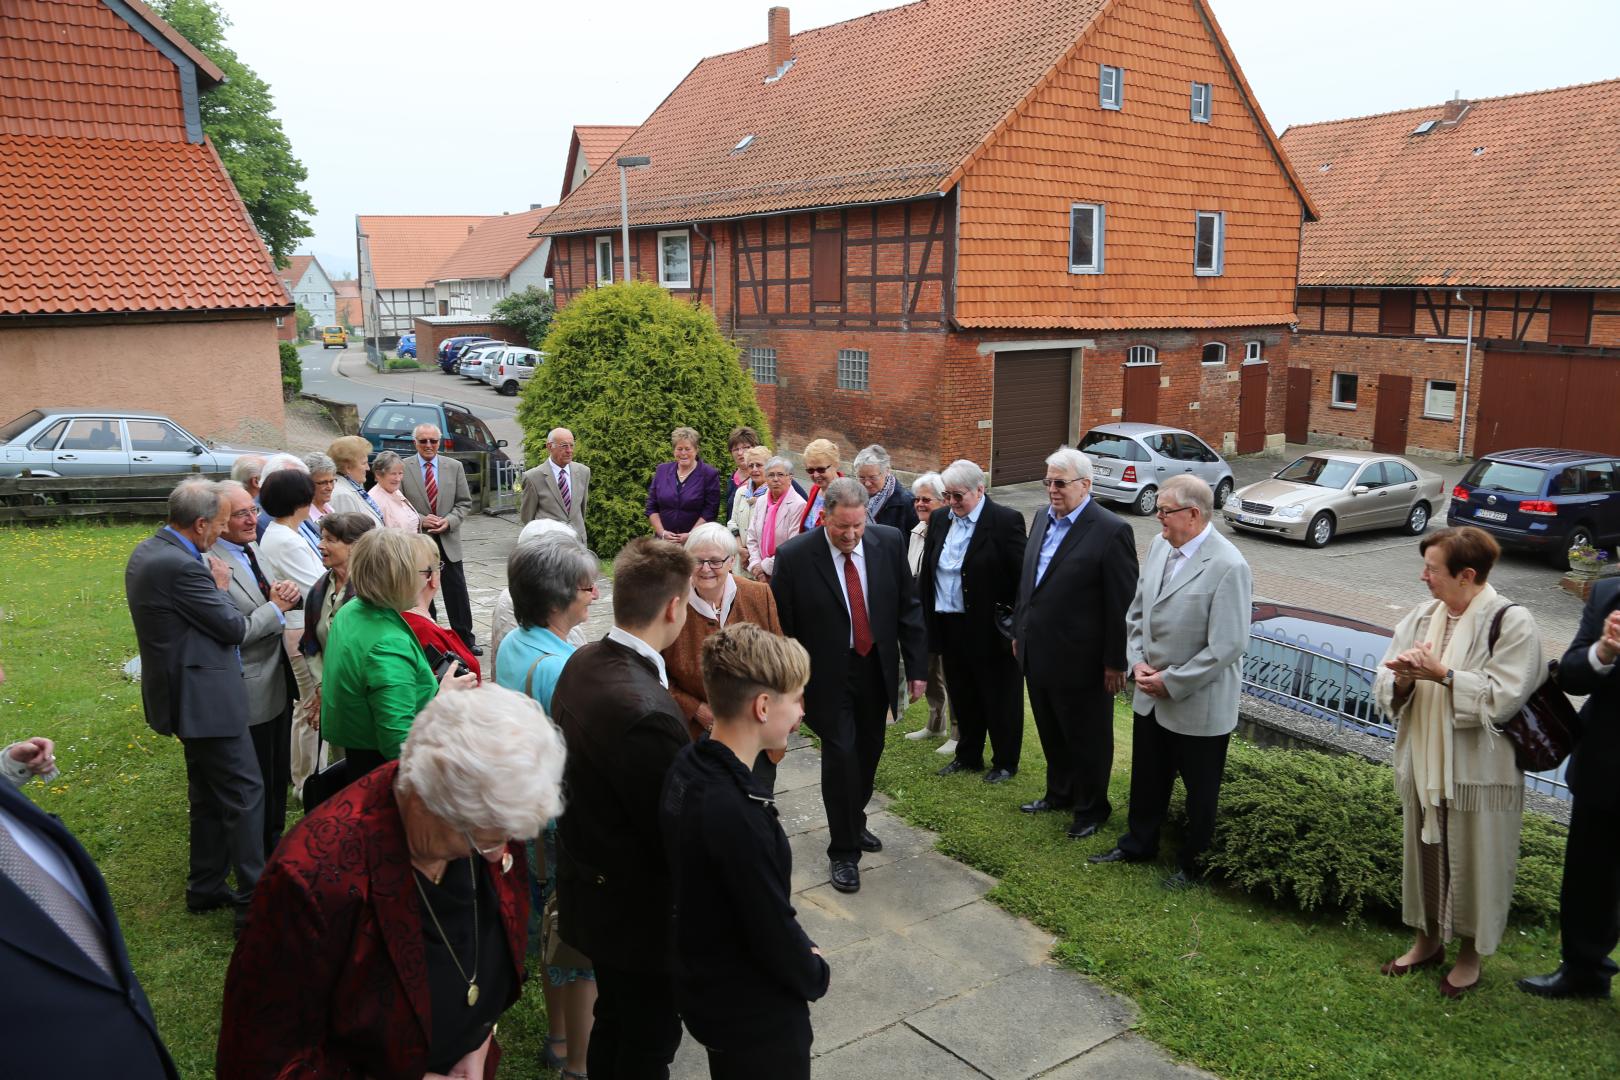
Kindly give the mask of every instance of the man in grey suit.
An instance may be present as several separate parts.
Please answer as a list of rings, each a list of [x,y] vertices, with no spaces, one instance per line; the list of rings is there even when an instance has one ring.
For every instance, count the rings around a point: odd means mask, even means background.
[[[1127,656],[1135,686],[1132,769],[1128,831],[1110,852],[1090,857],[1093,863],[1148,861],[1155,858],[1174,780],[1179,773],[1186,787],[1188,824],[1175,873],[1163,883],[1170,889],[1186,888],[1202,878],[1201,860],[1211,841],[1228,743],[1237,722],[1241,658],[1248,641],[1252,586],[1251,570],[1239,552],[1212,524],[1213,496],[1205,481],[1184,473],[1167,480],[1160,488],[1157,511],[1163,532],[1150,547],[1127,618]]]
[[[476,645],[459,535],[460,525],[471,507],[471,495],[463,467],[458,460],[438,454],[443,434],[434,424],[421,424],[412,431],[418,454],[406,460],[402,491],[421,517],[421,530],[434,538],[438,545],[442,561],[441,584],[449,625],[474,655],[482,655],[483,650]]]
[[[180,482],[168,499],[168,525],[136,546],[126,567],[125,587],[141,658],[141,687],[145,718],[155,732],[181,739],[187,771],[190,832],[190,866],[186,896],[187,908],[196,913],[236,904],[239,924],[263,868],[263,785],[247,727],[247,697],[237,650],[247,634],[247,620],[225,594],[231,574],[224,564],[207,564],[204,555],[227,525],[231,506],[217,482],[195,479]],[[238,893],[229,891],[225,877],[234,866]]]
[[[590,467],[574,462],[575,439],[568,429],[559,427],[552,430],[547,437],[548,460],[524,472],[519,520],[522,525],[539,518],[555,520],[570,526],[582,543],[586,542],[585,508],[587,503],[591,473]]]
[[[266,857],[273,851],[284,829],[288,787],[291,779],[291,716],[296,684],[284,643],[285,613],[302,600],[297,585],[289,580],[270,582],[261,570],[254,534],[255,505],[245,486],[229,481],[221,483],[231,508],[226,527],[209,552],[210,559],[224,564],[232,573],[224,593],[248,621],[240,653],[248,706],[247,725],[265,789],[263,836]]]

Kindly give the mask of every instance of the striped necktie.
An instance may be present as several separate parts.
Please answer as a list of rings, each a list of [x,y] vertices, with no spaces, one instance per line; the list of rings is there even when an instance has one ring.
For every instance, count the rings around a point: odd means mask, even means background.
[[[436,471],[433,459],[426,459],[423,466],[426,493],[429,513],[436,513],[439,489],[436,480]]]
[[[48,916],[70,941],[104,972],[113,975],[113,966],[104,933],[98,920],[58,881],[24,851],[4,824],[0,824],[0,873],[8,878]]]
[[[565,510],[565,514],[571,514],[571,494],[566,467],[557,471],[557,477],[560,494]]]

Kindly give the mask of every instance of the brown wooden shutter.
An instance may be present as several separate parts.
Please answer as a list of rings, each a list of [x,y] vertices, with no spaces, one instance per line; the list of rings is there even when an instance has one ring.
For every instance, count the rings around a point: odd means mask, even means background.
[[[844,272],[843,235],[841,231],[831,230],[813,230],[811,236],[811,303],[842,303],[844,299]]]
[[[1551,300],[1551,310],[1548,327],[1548,343],[1564,345],[1588,345],[1592,298],[1591,293],[1553,293]]]
[[[1380,295],[1380,312],[1379,333],[1389,335],[1410,335],[1414,332],[1415,320],[1415,293],[1409,291],[1383,290]]]

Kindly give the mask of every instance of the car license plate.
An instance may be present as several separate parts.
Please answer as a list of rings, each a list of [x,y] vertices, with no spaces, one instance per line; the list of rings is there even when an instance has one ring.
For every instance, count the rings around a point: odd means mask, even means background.
[[[1258,526],[1264,524],[1264,519],[1258,516],[1241,513],[1237,515],[1238,519],[1241,523]]]
[[[1508,516],[1505,512],[1495,511],[1482,508],[1475,509],[1474,516],[1479,519],[1496,522],[1503,522],[1507,520]]]
[[[1095,473],[1099,475],[1108,476],[1112,476],[1112,469],[1109,467],[1101,465],[1094,465],[1093,468]]]

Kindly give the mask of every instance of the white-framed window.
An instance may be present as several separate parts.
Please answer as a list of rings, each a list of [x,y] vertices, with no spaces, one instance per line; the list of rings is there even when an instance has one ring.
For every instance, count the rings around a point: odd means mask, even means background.
[[[284,326],[284,317],[277,317],[275,320],[275,324],[278,329]]]
[[[1191,86],[1190,101],[1190,111],[1191,119],[1195,122],[1210,123],[1212,87],[1210,83],[1193,82]]]
[[[1117,66],[1099,65],[1099,105],[1105,109],[1118,110],[1122,108],[1123,86],[1123,69]]]
[[[869,389],[869,354],[866,350],[839,349],[837,360],[837,387],[841,389],[864,391]]]
[[[1224,256],[1224,212],[1195,212],[1195,274],[1201,276],[1218,276],[1223,272]]]
[[[597,236],[595,242],[596,278],[598,286],[611,284],[614,279],[613,241],[611,236]]]
[[[1126,356],[1126,364],[1129,366],[1148,365],[1157,363],[1156,350],[1153,346],[1140,345],[1129,347]]]
[[[1262,345],[1262,341],[1246,341],[1243,363],[1248,364],[1263,363]]]
[[[663,287],[685,289],[691,287],[690,274],[690,233],[686,230],[672,230],[658,232],[659,266],[659,282]]]
[[[778,382],[777,365],[777,353],[774,348],[762,347],[751,347],[748,351],[750,367],[753,379],[756,383],[774,385]]]
[[[1450,421],[1455,418],[1457,392],[1457,384],[1453,381],[1430,380],[1426,381],[1423,416],[1427,418]]]
[[[1355,409],[1357,404],[1358,384],[1358,375],[1352,373],[1336,372],[1332,374],[1332,396],[1331,403],[1334,408]]]
[[[1213,342],[1205,345],[1202,350],[1201,363],[1212,365],[1224,365],[1227,355],[1227,349],[1224,343]]]
[[[1069,254],[1070,272],[1076,274],[1101,274],[1104,269],[1105,213],[1103,205],[1076,203],[1071,205]]]

